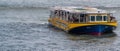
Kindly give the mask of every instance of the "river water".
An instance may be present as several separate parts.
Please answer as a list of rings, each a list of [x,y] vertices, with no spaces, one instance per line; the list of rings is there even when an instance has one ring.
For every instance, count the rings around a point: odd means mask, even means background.
[[[103,0],[98,1],[98,0],[62,0],[26,0],[0,0],[0,51],[120,51],[120,31],[120,22],[119,24],[120,16],[120,6],[119,0],[111,0],[107,1]],[[115,16],[118,22],[118,26],[116,30],[114,30],[114,33],[110,33],[110,36],[106,35],[108,36],[99,37],[95,37],[88,35],[71,35],[66,33],[61,30],[58,29],[54,27],[49,27],[48,24],[47,20],[49,17],[49,8],[54,6],[84,6],[99,7],[99,8],[107,10],[114,13],[113,15]]]

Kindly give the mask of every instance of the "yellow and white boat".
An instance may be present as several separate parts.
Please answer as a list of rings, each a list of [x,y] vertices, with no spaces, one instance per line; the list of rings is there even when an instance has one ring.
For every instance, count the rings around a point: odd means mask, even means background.
[[[50,19],[49,17],[48,21],[50,24],[63,30],[70,33],[76,33],[76,32],[80,33],[84,33],[97,35],[99,36],[103,33],[108,32],[112,32],[117,26],[117,20],[116,22],[115,17],[113,17],[112,13],[108,12],[107,11],[95,8],[87,7],[56,7],[52,8],[50,12],[51,12],[50,15]]]

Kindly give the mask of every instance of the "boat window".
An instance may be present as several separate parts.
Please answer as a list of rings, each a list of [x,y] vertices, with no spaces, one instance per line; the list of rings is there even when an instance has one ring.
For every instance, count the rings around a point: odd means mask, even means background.
[[[90,19],[90,21],[95,21],[95,16],[91,16]]]
[[[62,11],[62,20],[64,20],[64,11]]]
[[[61,17],[61,9],[59,12],[59,17]]]
[[[62,11],[61,9],[59,15],[60,13],[60,19],[62,19]]]
[[[60,18],[62,21],[63,19],[63,11],[61,9]]]
[[[96,21],[102,21],[102,16],[96,16]]]
[[[66,19],[68,22],[68,17],[70,17],[69,12],[66,12]]]
[[[58,11],[58,17],[60,17],[60,11]]]
[[[57,10],[55,10],[54,13],[55,17],[57,14]]]
[[[85,17],[85,14],[80,14],[80,17]]]
[[[87,15],[85,14],[81,14],[76,17],[80,17],[78,18],[79,20],[79,22],[85,22],[86,20],[85,16]]]
[[[103,20],[106,21],[107,21],[107,16],[103,16]]]
[[[64,20],[66,20],[66,11],[64,11]]]
[[[59,10],[57,10],[57,18],[59,15]]]
[[[61,20],[66,20],[66,11],[63,11],[63,19]]]

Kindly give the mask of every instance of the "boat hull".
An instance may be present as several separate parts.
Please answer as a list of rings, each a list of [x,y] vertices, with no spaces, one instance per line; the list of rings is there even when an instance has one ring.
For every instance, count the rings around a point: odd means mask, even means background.
[[[115,26],[103,25],[91,25],[89,26],[82,26],[74,28],[70,30],[69,29],[69,33],[77,33],[86,34],[90,34],[94,35],[99,36],[104,33],[108,32],[112,32],[112,29],[113,31],[116,27]]]

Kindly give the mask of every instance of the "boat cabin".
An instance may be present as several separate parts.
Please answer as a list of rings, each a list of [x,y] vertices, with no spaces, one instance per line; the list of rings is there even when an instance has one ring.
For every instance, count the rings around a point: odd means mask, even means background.
[[[94,22],[108,22],[112,21],[112,17],[111,19],[112,15],[113,14],[106,12],[108,11],[98,9],[96,8],[81,8],[77,7],[79,8],[72,7],[70,8],[66,7],[64,8],[54,8],[54,10],[51,10],[50,18],[58,18],[65,21],[72,23],[81,23]],[[115,20],[114,19],[114,21],[115,21]]]

